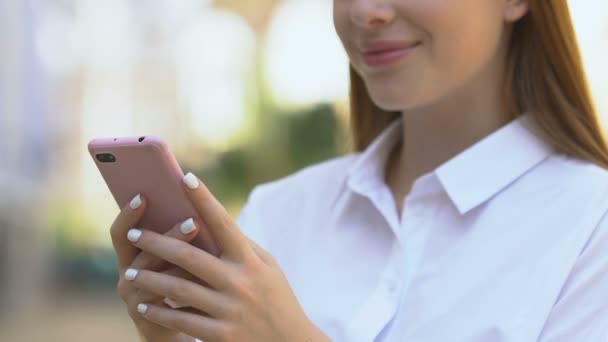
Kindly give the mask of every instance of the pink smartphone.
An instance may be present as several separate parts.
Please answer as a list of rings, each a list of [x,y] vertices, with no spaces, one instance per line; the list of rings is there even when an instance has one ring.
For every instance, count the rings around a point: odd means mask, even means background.
[[[138,194],[144,195],[148,202],[144,216],[138,224],[138,228],[154,230],[159,233],[164,234],[176,224],[192,217],[199,218],[182,186],[183,173],[177,161],[165,142],[158,136],[149,135],[137,137],[120,137],[98,138],[91,140],[88,144],[88,149],[102,176],[120,209],[128,204],[132,198]],[[219,249],[210,233],[202,227],[192,244],[216,256],[220,255]]]

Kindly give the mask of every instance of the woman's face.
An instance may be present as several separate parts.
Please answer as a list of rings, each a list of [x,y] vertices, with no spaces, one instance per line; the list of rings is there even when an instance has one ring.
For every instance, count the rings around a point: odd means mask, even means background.
[[[475,84],[505,65],[501,63],[505,53],[508,23],[520,19],[527,11],[526,0],[333,0],[335,27],[349,57],[351,64],[364,81],[372,99],[382,109],[393,111],[403,111],[431,104],[470,84]]]

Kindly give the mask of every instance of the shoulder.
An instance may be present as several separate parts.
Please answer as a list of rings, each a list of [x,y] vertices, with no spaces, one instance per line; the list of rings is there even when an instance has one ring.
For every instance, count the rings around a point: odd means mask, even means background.
[[[553,184],[558,188],[586,196],[598,196],[608,198],[608,170],[592,162],[575,158],[559,153],[555,153],[548,158],[539,166],[537,175],[549,181],[549,184]]]
[[[301,169],[287,176],[255,186],[249,195],[246,202],[239,215],[237,220],[242,229],[249,230],[252,234],[257,228],[267,230],[269,226],[282,225],[289,221],[293,222],[298,217],[305,217],[309,220],[312,215],[320,215],[323,209],[329,209],[333,200],[340,194],[343,189],[348,171],[359,155],[358,153],[351,153],[346,155],[327,160]]]
[[[577,239],[581,241],[591,237],[595,230],[607,224],[602,222],[608,210],[608,170],[589,161],[554,152],[549,155],[506,188],[505,194],[495,198],[488,207],[496,211],[497,215],[502,215],[502,211],[506,208],[510,211],[518,213],[536,222],[540,234],[546,234],[555,238],[562,232],[567,236],[571,234],[577,234]]]
[[[332,192],[337,191],[340,186],[344,181],[350,167],[357,158],[358,154],[352,153],[346,155],[327,160],[301,169],[289,175],[270,182],[259,184],[252,191],[249,197],[249,201],[265,201],[272,198],[274,202],[287,200],[297,198],[300,200],[308,196],[314,196],[322,192],[327,195]]]
[[[568,191],[564,193],[573,207],[578,206],[586,208],[585,214],[580,216],[578,221],[585,223],[578,226],[585,229],[571,233],[566,241],[570,244],[577,240],[582,240],[582,244],[577,246],[576,250],[577,254],[574,262],[569,268],[569,272],[560,290],[559,295],[544,325],[542,336],[539,337],[539,341],[553,341],[558,336],[563,336],[565,340],[579,340],[583,335],[592,340],[599,340],[606,335],[606,323],[608,319],[608,302],[606,298],[606,288],[608,288],[608,171],[603,168],[592,163],[559,155],[551,157],[547,162],[561,167],[561,177]],[[575,194],[573,198],[570,194]]]
[[[589,222],[591,227],[593,227],[588,244],[593,244],[593,242],[599,239],[608,242],[608,170],[594,163],[560,154],[553,154],[544,164],[548,171],[544,174],[555,179],[552,183],[559,190],[553,193],[565,196],[570,204],[585,207],[584,214],[580,219]]]

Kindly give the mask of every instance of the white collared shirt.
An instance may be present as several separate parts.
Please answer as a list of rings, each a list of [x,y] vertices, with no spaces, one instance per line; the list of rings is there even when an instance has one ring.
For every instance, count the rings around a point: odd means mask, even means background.
[[[308,167],[282,179],[256,186],[236,221],[244,232],[275,256],[309,318],[336,342],[519,342],[534,341],[549,342],[608,341],[608,172],[590,163],[559,154],[541,139],[531,116],[524,114],[417,180],[406,198],[402,219],[398,217],[394,200],[384,180],[384,168],[389,152],[402,136],[401,118],[384,130],[364,152],[350,154]]]

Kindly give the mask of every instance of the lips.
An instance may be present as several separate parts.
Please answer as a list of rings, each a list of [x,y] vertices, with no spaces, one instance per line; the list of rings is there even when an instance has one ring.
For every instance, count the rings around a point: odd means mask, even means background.
[[[388,51],[401,50],[412,48],[420,43],[417,41],[370,41],[362,44],[361,50],[363,54],[372,54],[386,52]]]
[[[392,64],[411,54],[421,43],[417,41],[374,41],[362,44],[361,53],[366,64],[371,67],[378,67]]]

